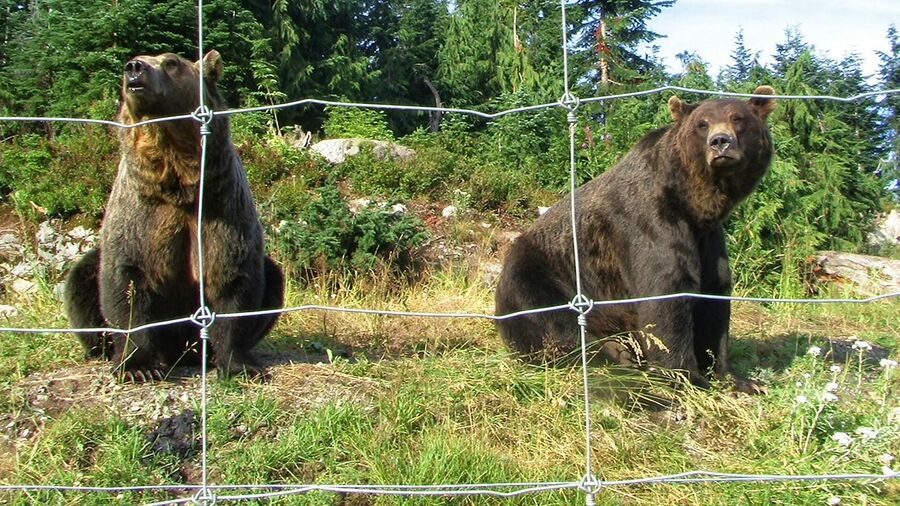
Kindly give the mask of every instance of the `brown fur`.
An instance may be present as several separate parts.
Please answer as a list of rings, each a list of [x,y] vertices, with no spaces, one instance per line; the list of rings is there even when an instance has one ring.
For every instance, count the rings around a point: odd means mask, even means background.
[[[71,322],[78,327],[113,326],[123,328],[188,316],[199,307],[199,269],[197,229],[201,149],[200,124],[191,118],[158,122],[121,130],[121,165],[104,216],[100,248],[90,253],[74,267],[66,282],[66,306]],[[281,307],[283,297],[283,277],[279,268],[264,253],[262,230],[244,169],[231,140],[227,116],[214,115],[206,139],[205,194],[203,214],[206,299],[212,311],[220,313],[242,312]],[[195,112],[199,104],[198,86],[203,68],[205,103],[214,111],[226,107],[215,85],[224,71],[219,53],[212,51],[200,62],[191,62],[172,54],[137,57],[127,63],[122,86],[123,104],[118,117],[122,123],[132,125],[143,121]],[[109,358],[116,362],[116,369],[137,380],[162,376],[161,371],[178,363],[197,362],[197,328],[190,323],[115,335],[79,334],[90,356]],[[260,372],[248,352],[275,324],[276,316],[218,320],[210,329],[213,361],[222,376],[243,371]]]
[[[675,124],[648,134],[610,170],[579,188],[575,194],[583,290],[593,300],[624,299],[683,292],[725,295],[731,294],[731,278],[722,223],[733,209],[754,190],[768,169],[774,148],[765,121],[776,105],[773,99],[712,100],[690,105],[673,96],[668,102]],[[720,377],[728,373],[728,328],[731,305],[722,301],[685,298],[651,302],[596,306],[587,314],[589,341],[598,343],[599,353],[612,362],[633,364],[647,359],[667,367],[684,370],[699,385],[707,384],[704,373],[713,368]],[[568,197],[550,209],[511,246],[496,291],[496,311],[499,316],[528,309],[566,304],[575,296],[574,261]],[[576,317],[568,311],[525,316],[498,321],[499,333],[512,349],[531,359],[556,359],[581,347]],[[616,342],[629,332],[637,337],[640,350]],[[762,86],[754,94],[775,95],[772,87]]]

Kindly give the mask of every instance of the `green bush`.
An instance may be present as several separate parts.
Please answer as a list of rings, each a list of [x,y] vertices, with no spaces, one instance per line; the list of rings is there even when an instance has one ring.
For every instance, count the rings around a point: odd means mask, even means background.
[[[335,185],[327,184],[318,190],[319,198],[311,201],[301,208],[297,220],[283,220],[269,234],[274,254],[282,260],[290,271],[307,279],[317,274],[335,270],[358,272],[371,270],[383,265],[400,269],[408,267],[411,263],[411,251],[422,244],[428,236],[420,219],[405,213],[396,213],[389,207],[383,208],[371,205],[356,214],[352,213]]]
[[[35,134],[27,134],[0,146],[0,191],[9,196],[21,214],[33,219],[38,219],[42,213],[52,217],[66,217],[81,213],[94,218],[100,218],[110,190],[117,164],[117,143],[106,129],[92,125],[79,129],[69,129],[53,143]]]
[[[325,109],[327,116],[323,128],[327,138],[359,138],[388,141],[394,141],[394,134],[389,128],[387,118],[383,111],[373,110],[351,107],[336,107],[330,106]]]
[[[293,146],[283,137],[273,135],[262,138],[262,142],[258,139],[240,144],[238,148],[246,169],[249,181],[258,199],[267,196],[271,191],[272,185],[278,181],[288,177],[301,180],[311,187],[323,183],[332,167],[318,153],[307,149],[299,149]]]

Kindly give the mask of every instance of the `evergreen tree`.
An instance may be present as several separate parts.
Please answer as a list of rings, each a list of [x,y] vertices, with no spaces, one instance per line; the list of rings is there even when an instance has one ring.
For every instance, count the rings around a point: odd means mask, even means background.
[[[900,151],[900,98],[900,94],[895,94],[882,97],[878,104],[881,121],[879,127],[884,134],[885,155],[881,161],[880,173],[884,179],[894,192],[895,196],[900,196]],[[887,32],[888,52],[876,52],[881,63],[878,73],[880,88],[884,90],[893,90],[900,89],[900,42],[895,24],[890,26]]]
[[[745,45],[743,28],[740,28],[735,38],[735,46],[731,53],[732,64],[724,67],[720,72],[718,79],[719,86],[727,88],[744,83],[750,82],[752,74],[761,67],[758,60],[758,55],[751,52]]]
[[[646,56],[639,53],[641,45],[655,40],[661,36],[650,30],[646,23],[665,8],[674,4],[674,0],[579,0],[573,16],[577,24],[576,33],[582,33],[576,44],[586,71],[601,88],[611,84],[620,84],[631,83],[652,72],[656,63]]]
[[[813,51],[815,48],[806,42],[802,34],[797,27],[789,27],[785,32],[785,41],[781,43],[776,43],[776,53],[773,55],[775,62],[773,69],[774,74],[779,78],[784,78],[789,67],[799,60],[802,56]]]

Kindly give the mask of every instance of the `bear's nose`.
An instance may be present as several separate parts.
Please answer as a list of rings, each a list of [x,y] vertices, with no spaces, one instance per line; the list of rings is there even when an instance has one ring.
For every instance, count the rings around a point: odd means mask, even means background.
[[[126,76],[130,79],[134,79],[140,76],[143,72],[144,68],[144,64],[139,60],[131,60],[125,64],[125,70]]]
[[[727,149],[734,141],[733,137],[727,134],[720,133],[713,136],[709,141],[709,146],[717,151],[721,153]]]

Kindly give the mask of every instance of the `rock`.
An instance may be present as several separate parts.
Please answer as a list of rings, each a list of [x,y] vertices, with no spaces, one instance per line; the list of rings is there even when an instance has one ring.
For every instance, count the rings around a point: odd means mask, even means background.
[[[7,305],[0,305],[0,317],[11,318],[17,316],[19,312],[17,308],[13,306]]]
[[[200,426],[196,412],[192,410],[186,410],[183,414],[161,420],[157,428],[150,433],[147,437],[152,452],[157,455],[174,455],[184,460],[195,453]]]
[[[355,138],[331,139],[320,141],[312,145],[310,149],[319,153],[332,164],[341,164],[349,157],[359,154],[365,148],[370,148],[377,159],[384,160],[390,158],[401,160],[406,160],[415,156],[415,151],[405,146],[389,142]]]
[[[869,239],[870,244],[876,246],[900,245],[900,211],[895,209],[878,220],[877,229],[870,234]]]
[[[848,283],[861,293],[868,296],[900,291],[900,260],[896,260],[875,256],[829,251],[823,251],[811,259],[813,273],[818,280],[827,282]]]
[[[521,232],[515,231],[503,231],[496,235],[496,241],[500,249],[504,248],[509,245],[513,243],[521,234]]]
[[[19,257],[23,254],[25,249],[23,244],[15,234],[11,233],[7,233],[0,235],[0,259],[11,260]]]
[[[448,205],[442,210],[441,215],[446,219],[454,217],[458,214],[458,208],[453,205]]]
[[[408,210],[407,206],[401,203],[398,203],[391,206],[392,212],[395,214],[401,214],[399,215],[405,214],[409,211]]]
[[[478,269],[481,278],[484,283],[489,286],[494,286],[502,270],[502,264],[499,262],[481,262]]]
[[[16,293],[23,294],[32,294],[38,292],[38,286],[35,282],[20,278],[16,278],[12,283],[8,285],[11,290]]]
[[[348,205],[349,209],[352,214],[358,214],[367,208],[372,202],[370,199],[361,198],[348,201]]]
[[[537,208],[537,212],[539,216],[541,216],[547,212],[550,208],[551,207],[540,206]]]

